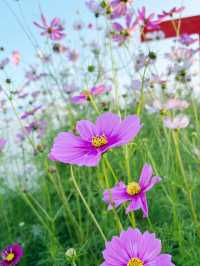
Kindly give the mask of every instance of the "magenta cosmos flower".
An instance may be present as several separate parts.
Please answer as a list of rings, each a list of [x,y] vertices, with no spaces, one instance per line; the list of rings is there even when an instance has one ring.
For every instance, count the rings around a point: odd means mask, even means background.
[[[141,21],[142,27],[146,27],[148,29],[158,29],[159,27],[159,23],[161,22],[160,18],[159,20],[154,20],[154,18],[155,14],[153,13],[148,16],[146,14],[146,9],[147,8],[143,7],[142,8],[138,10],[138,20],[140,23]]]
[[[113,30],[112,35],[113,40],[121,44],[127,40],[131,37],[138,23],[137,19],[133,21],[133,15],[130,13],[128,13],[125,18],[126,24],[126,26],[124,27],[119,23],[117,22],[113,23],[112,26]]]
[[[146,192],[150,190],[156,183],[160,182],[161,178],[158,176],[152,176],[153,173],[151,165],[145,164],[142,170],[142,172],[140,178],[139,183],[135,182],[132,182],[127,185],[126,185],[121,181],[114,187],[110,189],[105,191],[103,197],[104,201],[109,204],[108,208],[111,209],[114,207],[118,207],[119,206],[123,203],[129,201],[130,201],[130,205],[126,208],[126,213],[140,209],[142,209],[144,218],[148,216],[148,206],[146,196]]]
[[[12,266],[18,264],[21,258],[24,254],[23,255],[23,250],[21,246],[18,244],[14,244],[10,245],[3,250],[1,254],[2,258],[2,261],[0,261],[0,266]]]
[[[5,139],[1,139],[0,137],[0,153],[2,151],[5,146],[6,142],[6,140]]]
[[[101,84],[96,86],[95,86],[90,89],[91,90],[81,92],[80,95],[72,97],[72,99],[71,99],[74,104],[82,104],[86,102],[90,99],[90,96],[94,96],[101,95],[111,90],[111,88],[109,87],[104,86],[106,85]]]
[[[44,15],[42,13],[41,16],[41,24],[37,23],[38,22],[34,22],[33,21],[34,25],[43,30],[41,33],[41,35],[46,36],[52,40],[55,41],[61,40],[65,35],[64,30],[64,26],[62,24],[60,19],[59,18],[55,18],[48,24],[46,19]]]
[[[116,236],[112,238],[112,240],[107,242],[105,250],[103,251],[104,263],[101,264],[101,266],[175,266],[171,260],[171,255],[167,254],[161,254],[161,240],[157,239],[154,233],[144,232],[143,234],[137,229],[130,228],[126,231],[121,232],[120,236]]]
[[[65,132],[59,133],[55,140],[49,156],[49,159],[59,161],[63,163],[74,164],[81,166],[96,166],[99,162],[103,153],[112,148],[120,146],[128,143],[133,140],[140,130],[141,126],[139,118],[135,115],[131,115],[122,121],[119,116],[112,113],[108,112],[104,113],[98,117],[95,124],[87,120],[82,120],[77,123],[76,129],[81,136],[77,136],[69,132]]]

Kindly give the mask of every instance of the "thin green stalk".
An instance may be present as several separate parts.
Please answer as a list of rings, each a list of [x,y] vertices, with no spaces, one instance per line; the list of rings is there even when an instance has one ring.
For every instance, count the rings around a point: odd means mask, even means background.
[[[137,109],[136,113],[138,114],[136,115],[140,115],[143,109],[144,101],[144,88],[145,76],[147,68],[147,66],[145,66],[144,71],[142,77],[141,91],[140,98]]]
[[[106,163],[114,178],[117,183],[118,179],[118,178],[115,173],[110,163],[107,158],[107,155],[104,155],[104,159]]]
[[[190,187],[190,185],[188,181],[187,175],[186,175],[182,160],[180,152],[179,141],[179,139],[178,132],[174,131],[176,132],[172,132],[172,134],[176,151],[177,162],[178,162],[181,173],[183,177],[184,184],[187,197],[191,210],[192,218],[195,225],[196,223],[196,225],[198,229],[198,234],[200,238],[200,236],[199,223],[197,215],[194,204],[192,197],[192,193]]]
[[[43,218],[38,212],[37,210],[31,202],[27,196],[26,193],[21,193],[22,196],[24,200],[31,209],[40,222],[46,229],[50,234],[51,236],[52,234],[52,233],[50,229],[48,223],[47,225]]]
[[[100,114],[100,112],[97,106],[95,101],[94,100],[93,96],[91,94],[89,95],[89,99],[90,101],[92,106],[98,115]]]
[[[75,187],[75,188],[83,202],[90,216],[98,230],[104,241],[104,242],[108,242],[107,241],[106,237],[101,228],[101,227],[96,219],[96,218],[89,206],[82,193],[79,187],[78,183],[77,183],[74,175],[72,165],[71,168],[71,179]]]
[[[106,170],[106,166],[104,161],[103,163],[103,171],[106,183],[106,188],[108,189],[109,193],[109,201],[111,202],[112,208],[113,213],[117,224],[118,230],[120,233],[123,229],[123,227],[120,220],[119,216],[116,211],[114,204],[113,202],[112,204],[112,194],[110,188],[110,186],[107,173]]]

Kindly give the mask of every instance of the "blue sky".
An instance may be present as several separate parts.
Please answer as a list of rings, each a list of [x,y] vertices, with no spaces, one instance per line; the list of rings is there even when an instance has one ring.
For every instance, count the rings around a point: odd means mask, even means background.
[[[49,19],[55,16],[58,16],[65,20],[67,26],[73,23],[76,16],[76,12],[78,9],[81,15],[85,20],[92,18],[92,17],[86,8],[84,4],[85,0],[60,0],[56,1],[52,0],[19,0],[18,2],[15,0],[0,0],[0,33],[1,31],[0,45],[4,46],[11,51],[17,48],[23,51],[24,55],[27,56],[31,54],[33,49],[31,46],[29,41],[11,13],[9,9],[5,6],[5,1],[9,4],[17,15],[21,17],[19,6],[19,2],[23,11],[26,21],[27,21],[26,26],[28,25],[32,28],[34,35],[38,38],[37,30],[32,26],[32,21],[38,19],[39,15],[39,4],[44,12]],[[200,0],[165,0],[167,1],[159,0],[135,0],[135,7],[137,8],[143,5],[147,6],[148,10],[158,12],[162,10],[167,10],[174,6],[185,5],[187,8],[184,15],[195,15],[200,14]]]
[[[33,47],[16,20],[10,9],[6,5],[7,2],[9,5],[19,18],[25,27],[31,29],[33,36],[37,39],[38,43],[41,43],[41,38],[38,29],[31,23],[35,20],[38,22],[40,14],[40,7],[45,15],[49,20],[56,16],[64,20],[66,24],[66,30],[68,33],[68,39],[70,39],[70,30],[74,21],[78,20],[81,16],[82,21],[90,21],[94,18],[85,6],[85,0],[17,0],[1,0],[0,3],[0,46],[4,46],[9,54],[14,50],[19,50],[22,54],[23,62],[30,65],[33,60],[33,57],[35,53]],[[135,0],[135,10],[144,5],[147,7],[148,12],[154,12],[158,13],[162,10],[168,10],[173,7],[182,5],[186,6],[186,10],[183,15],[185,16],[192,15],[200,15],[200,0]],[[168,48],[168,42],[163,42],[162,46]],[[79,11],[79,15],[77,15],[77,10]]]

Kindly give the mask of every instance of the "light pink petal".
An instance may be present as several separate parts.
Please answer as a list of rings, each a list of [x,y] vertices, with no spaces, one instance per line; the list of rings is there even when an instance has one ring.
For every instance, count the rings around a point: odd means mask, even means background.
[[[143,218],[149,217],[148,216],[148,206],[146,196],[146,194],[141,194],[140,199],[141,197],[141,208],[143,212]]]
[[[91,122],[87,120],[82,120],[78,122],[77,121],[76,129],[79,133],[82,139],[83,139],[90,142],[92,141],[92,137],[96,136],[97,135],[97,131],[94,124]]]
[[[80,104],[88,102],[87,101],[87,97],[85,95],[81,95],[79,96],[75,96],[71,98],[72,103],[76,104]]]
[[[49,158],[64,163],[72,164],[76,164],[80,166],[96,166],[99,162],[100,158],[101,158],[99,153],[89,145],[85,142],[79,137],[73,135],[73,134],[66,132],[62,133],[60,133],[55,140],[49,156]]]
[[[121,121],[118,115],[108,112],[106,112],[99,116],[96,121],[96,126],[99,133],[99,135],[101,135],[105,134],[107,136],[111,136],[116,135],[120,127],[120,123]]]
[[[135,211],[141,208],[141,200],[139,196],[135,196],[132,200],[130,204],[126,209],[126,214],[128,214],[130,212]]]
[[[142,188],[145,188],[149,183],[153,173],[153,169],[152,169],[151,165],[147,164],[145,164],[142,169],[141,175],[140,178],[139,183]]]
[[[118,31],[116,32],[120,32],[123,31],[123,27],[118,23],[113,23],[112,26],[113,30]]]
[[[152,177],[152,178],[149,183],[143,190],[143,192],[146,192],[150,190],[153,186],[161,181],[161,178],[159,176],[156,176]]]
[[[162,254],[158,256],[156,260],[157,263],[156,266],[175,266],[171,261],[171,255],[166,254]]]
[[[126,119],[122,121],[120,128],[120,138],[121,138],[123,143],[125,144],[132,140],[139,132],[142,127],[141,123],[140,125],[140,120],[138,116],[134,115],[131,115],[126,118]]]
[[[152,234],[148,232],[145,232],[142,236],[140,240],[139,247],[138,246],[139,252],[139,256],[143,261],[148,262],[156,259],[156,257],[160,254],[161,250],[161,241],[158,239],[156,239],[155,234]]]

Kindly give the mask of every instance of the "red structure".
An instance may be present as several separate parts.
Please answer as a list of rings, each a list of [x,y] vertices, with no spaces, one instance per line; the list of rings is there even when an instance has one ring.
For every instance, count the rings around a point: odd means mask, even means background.
[[[150,33],[162,31],[163,32],[165,37],[163,38],[168,38],[175,37],[178,35],[186,34],[190,35],[192,34],[196,34],[200,35],[200,16],[198,15],[199,16],[194,16],[177,19],[175,19],[164,21],[159,24],[159,29],[156,29],[150,30],[146,28],[144,28],[141,38],[141,39],[142,42],[149,41],[151,40],[147,38],[147,34]]]

